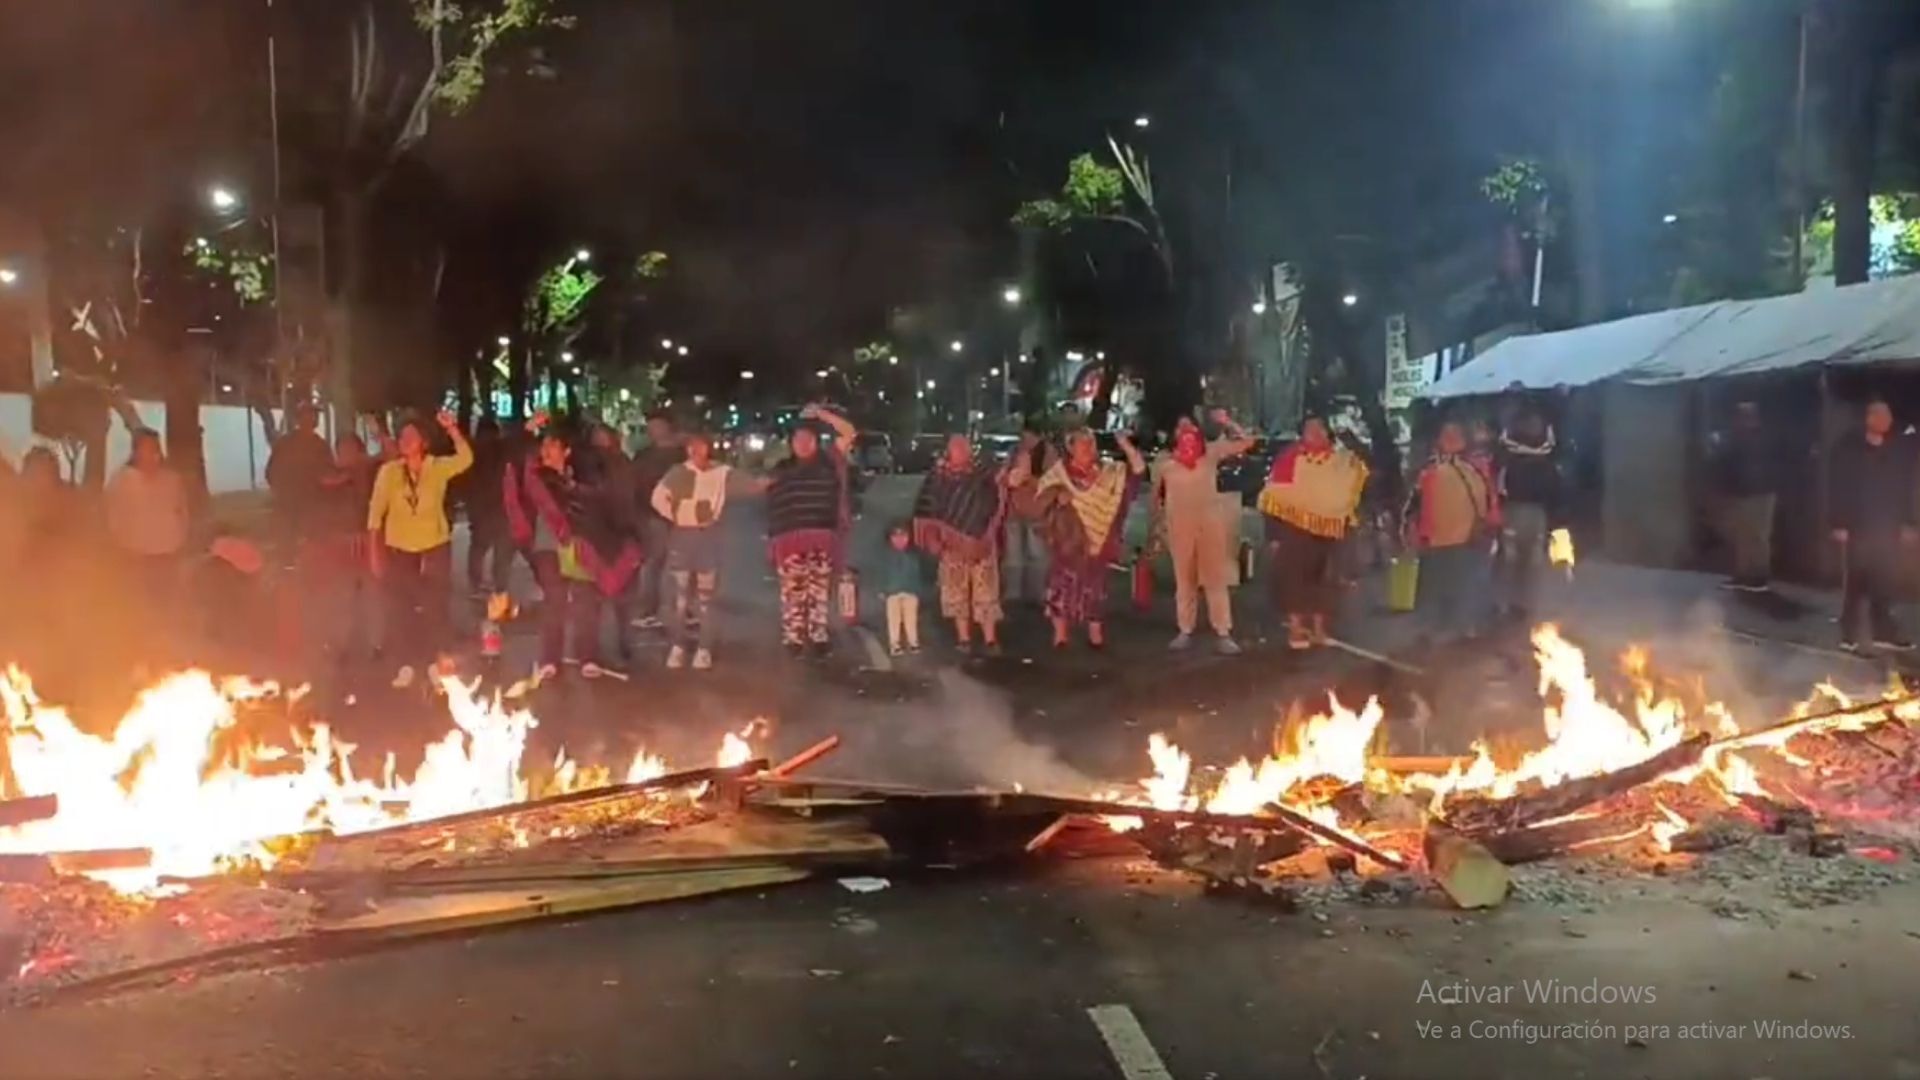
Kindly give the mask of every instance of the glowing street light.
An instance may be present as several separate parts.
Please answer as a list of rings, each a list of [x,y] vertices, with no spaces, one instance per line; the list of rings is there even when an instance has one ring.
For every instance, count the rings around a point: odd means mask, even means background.
[[[689,347],[683,344],[677,347],[676,351],[678,355],[683,357],[689,355],[690,351]]]
[[[1266,314],[1267,308],[1267,304],[1264,299],[1260,299],[1253,302],[1251,306],[1252,313],[1257,316]]]
[[[1103,350],[1096,351],[1096,360],[1104,361],[1107,356],[1106,352]]]
[[[1144,114],[1135,117],[1132,124],[1138,129],[1145,129],[1150,127],[1151,123],[1150,117]]]
[[[740,375],[740,378],[744,380],[750,381],[755,378],[755,373],[750,370],[743,370]]]
[[[1021,289],[1016,286],[1008,286],[1003,290],[1002,297],[1004,302],[1010,306],[1016,306],[1021,303],[1023,296]]]
[[[18,282],[20,276],[17,270],[10,267],[0,267],[0,286],[12,286]]]
[[[239,206],[239,197],[232,189],[219,185],[210,188],[207,194],[209,204],[217,211],[224,213],[231,212]]]
[[[592,254],[589,249],[583,247],[576,249],[573,256],[574,261],[582,263],[591,262]]]
[[[674,342],[669,338],[664,338],[660,340],[660,345],[663,350],[672,350],[674,347]]]
[[[927,379],[925,385],[927,390],[932,390],[936,388],[936,381],[933,379]]]
[[[1351,307],[1356,305],[1359,299],[1356,293],[1346,293],[1341,298],[1341,303],[1345,306]]]
[[[888,360],[889,365],[897,366],[899,362],[899,357],[896,355],[889,355]]]
[[[820,379],[824,379],[828,378],[830,372],[826,369],[819,369],[815,371],[815,376]]]
[[[497,338],[497,344],[501,347],[509,347],[511,344],[511,338],[505,335],[502,335]]]
[[[563,351],[561,354],[561,360],[565,363],[571,364],[574,360],[574,354],[570,351]]]
[[[950,348],[952,352],[957,353],[962,352],[964,348],[964,344],[960,339],[956,339],[950,342]]]
[[[997,366],[990,368],[989,375],[991,377],[998,377],[1002,370]]]
[[[1664,215],[1662,219],[1664,224],[1676,224],[1680,217],[1675,213],[1669,212]]]

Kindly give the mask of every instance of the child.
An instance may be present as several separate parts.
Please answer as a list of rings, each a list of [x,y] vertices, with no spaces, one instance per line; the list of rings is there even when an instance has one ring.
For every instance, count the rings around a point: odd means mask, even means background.
[[[712,608],[721,564],[721,537],[719,526],[726,502],[732,467],[712,460],[712,437],[702,432],[689,432],[675,452],[684,454],[684,461],[670,465],[651,491],[651,507],[667,524],[664,567],[672,590],[670,634],[671,644],[666,666],[672,670],[685,667],[690,653],[692,669],[710,670],[715,630]]]
[[[902,521],[890,527],[888,548],[881,556],[874,578],[875,584],[885,601],[891,655],[898,656],[905,652],[918,653],[920,649],[918,615],[920,594],[924,587],[924,568],[918,552],[911,546],[911,525]]]

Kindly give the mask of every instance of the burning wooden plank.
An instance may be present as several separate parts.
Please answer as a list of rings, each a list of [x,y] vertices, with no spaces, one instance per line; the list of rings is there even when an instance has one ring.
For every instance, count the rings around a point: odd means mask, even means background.
[[[1898,719],[1896,709],[1920,705],[1920,695],[1907,695],[1859,703],[1814,714],[1786,719],[1754,730],[1714,740],[1715,748],[1733,749],[1755,746],[1780,746],[1796,735],[1832,728],[1864,728]]]
[[[1473,834],[1473,838],[1504,864],[1515,865],[1543,860],[1585,847],[1603,844],[1610,840],[1619,840],[1645,832],[1645,825],[1613,815],[1595,815],[1559,822],[1552,822],[1493,832]]]
[[[52,818],[58,813],[59,803],[56,795],[41,795],[0,800],[0,827],[9,827]]]
[[[1568,780],[1536,791],[1500,799],[1472,797],[1450,800],[1442,815],[1454,830],[1470,835],[1508,831],[1539,822],[1568,816],[1588,806],[1697,763],[1710,743],[1708,735],[1700,734],[1689,737],[1633,765],[1610,772]]]
[[[1442,824],[1436,823],[1428,828],[1423,837],[1423,850],[1430,874],[1454,903],[1463,908],[1470,909],[1496,906],[1504,901],[1511,883],[1506,865],[1484,846]]]

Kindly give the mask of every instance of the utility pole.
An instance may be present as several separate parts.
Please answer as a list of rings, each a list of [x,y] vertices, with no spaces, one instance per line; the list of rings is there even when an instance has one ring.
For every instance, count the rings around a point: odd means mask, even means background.
[[[1807,96],[1809,21],[1807,6],[1803,2],[1797,16],[1798,40],[1793,126],[1792,164],[1789,193],[1793,208],[1792,277],[1796,291],[1804,291],[1806,284],[1806,270],[1803,247],[1806,226],[1805,211],[1805,131]]]

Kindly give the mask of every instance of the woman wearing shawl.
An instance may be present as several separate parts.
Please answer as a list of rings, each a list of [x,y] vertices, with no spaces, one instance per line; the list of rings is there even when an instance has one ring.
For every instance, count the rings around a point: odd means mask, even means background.
[[[1499,492],[1486,464],[1474,455],[1460,423],[1449,420],[1441,426],[1434,441],[1432,457],[1420,473],[1403,516],[1412,542],[1421,551],[1418,608],[1431,635],[1440,639],[1478,634],[1487,606],[1492,542],[1502,522]]]
[[[937,556],[941,614],[953,622],[960,651],[971,650],[972,628],[977,624],[988,652],[998,655],[997,626],[1002,616],[997,538],[1006,512],[1005,467],[976,458],[968,436],[957,434],[949,436],[945,456],[934,466],[921,486],[914,506],[913,535],[915,546]]]
[[[802,420],[823,423],[835,432],[838,445],[824,449],[811,423],[796,427],[789,440],[792,456],[775,467],[767,481],[769,547],[779,581],[783,645],[797,657],[810,650],[817,657],[830,651],[829,605],[835,573],[842,564],[843,541],[851,516],[844,448],[851,446],[858,432],[849,421],[822,406],[808,405],[801,413]]]
[[[1302,650],[1326,639],[1326,621],[1336,602],[1329,576],[1331,555],[1351,524],[1369,471],[1362,460],[1331,437],[1323,417],[1309,415],[1303,422],[1301,438],[1276,459],[1257,503],[1266,520],[1274,607],[1287,613],[1289,647]]]
[[[1047,507],[1044,525],[1051,557],[1047,581],[1046,609],[1054,627],[1054,647],[1063,649],[1069,642],[1071,626],[1085,624],[1090,647],[1104,648],[1104,618],[1110,563],[1118,554],[1129,506],[1145,472],[1145,462],[1131,440],[1124,434],[1117,437],[1125,462],[1101,461],[1092,431],[1082,429],[1068,436],[1065,456],[1038,480],[1037,498]]]
[[[556,675],[564,655],[569,624],[583,677],[597,678],[606,670],[598,663],[601,599],[616,595],[629,581],[641,562],[638,546],[626,537],[602,492],[580,482],[574,473],[571,448],[561,434],[550,429],[541,437],[536,457],[524,466],[518,503],[507,505],[509,524],[518,544],[529,552],[542,593],[540,679]]]

